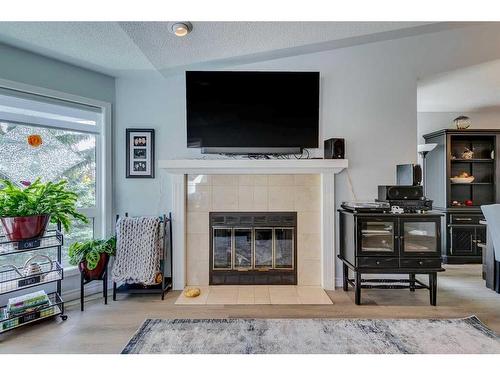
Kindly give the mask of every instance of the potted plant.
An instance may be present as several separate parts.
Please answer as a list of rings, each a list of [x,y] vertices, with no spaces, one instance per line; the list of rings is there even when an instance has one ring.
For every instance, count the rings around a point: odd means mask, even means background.
[[[86,280],[95,280],[101,278],[111,255],[115,255],[116,249],[116,237],[112,237],[107,240],[91,240],[83,242],[76,242],[70,245],[68,253],[70,264],[79,267],[80,272],[82,272]]]
[[[16,185],[9,181],[4,179],[0,179],[0,220],[3,226],[7,238],[12,241],[18,241],[41,237],[44,233],[49,220],[54,223],[60,222],[65,231],[69,231],[72,219],[76,219],[86,223],[89,222],[87,218],[76,210],[77,194],[71,191],[66,188],[67,181],[63,180],[56,183],[51,182],[43,183],[38,179],[32,183],[23,188]]]

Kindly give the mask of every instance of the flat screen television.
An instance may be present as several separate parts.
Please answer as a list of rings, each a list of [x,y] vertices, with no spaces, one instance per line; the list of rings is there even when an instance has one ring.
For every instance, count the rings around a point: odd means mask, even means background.
[[[273,72],[241,71],[187,71],[186,76],[187,137],[188,147],[202,148],[202,152],[227,153],[292,153],[299,152],[304,148],[317,148],[319,139],[319,72]]]

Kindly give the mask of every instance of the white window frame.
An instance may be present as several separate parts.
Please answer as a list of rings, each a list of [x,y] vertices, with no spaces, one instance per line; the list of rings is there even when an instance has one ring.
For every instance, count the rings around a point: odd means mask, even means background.
[[[3,79],[0,79],[0,88],[8,89],[41,96],[53,99],[100,108],[101,112],[100,124],[93,125],[89,125],[87,129],[78,124],[73,125],[69,124],[55,128],[85,132],[96,135],[96,177],[96,203],[94,208],[85,208],[78,210],[88,216],[94,218],[94,238],[102,238],[111,235],[113,226],[112,215],[113,210],[112,199],[112,144],[111,140],[112,132],[112,108],[111,103],[62,92],[56,90],[48,89]],[[67,276],[78,273],[77,267],[67,267]]]

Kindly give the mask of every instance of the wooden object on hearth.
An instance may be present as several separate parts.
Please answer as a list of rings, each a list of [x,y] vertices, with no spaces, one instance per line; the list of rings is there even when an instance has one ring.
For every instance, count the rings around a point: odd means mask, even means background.
[[[348,285],[352,285],[355,289],[355,301],[357,305],[361,304],[361,289],[400,289],[407,288],[411,291],[424,288],[430,290],[430,304],[435,306],[437,299],[437,273],[445,270],[441,266],[441,218],[442,214],[433,212],[419,214],[361,213],[339,210],[340,253],[338,257],[343,263],[343,285],[344,291],[348,291]],[[409,274],[408,279],[363,279],[362,274]],[[429,278],[429,285],[425,284],[416,278],[416,274],[427,274]],[[349,270],[354,271],[354,279],[349,278]]]

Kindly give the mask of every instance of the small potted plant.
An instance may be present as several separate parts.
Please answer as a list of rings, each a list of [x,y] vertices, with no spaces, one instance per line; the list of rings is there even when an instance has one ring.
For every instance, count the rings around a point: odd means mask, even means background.
[[[32,183],[24,183],[25,187],[20,187],[5,179],[0,179],[0,220],[4,229],[5,234],[10,241],[20,241],[40,237],[44,234],[49,221],[55,223],[60,222],[67,233],[70,228],[72,219],[77,219],[87,224],[88,220],[83,214],[77,212],[76,205],[78,195],[66,188],[67,181],[63,180],[56,183],[51,182],[43,183],[38,179]]]
[[[83,242],[76,242],[70,245],[68,253],[70,264],[79,267],[80,272],[82,272],[86,280],[94,280],[102,278],[105,269],[111,255],[115,255],[116,249],[116,237],[112,237],[107,240],[91,240]]]

